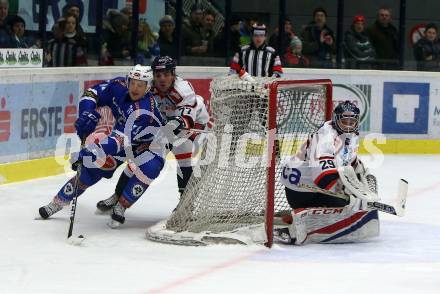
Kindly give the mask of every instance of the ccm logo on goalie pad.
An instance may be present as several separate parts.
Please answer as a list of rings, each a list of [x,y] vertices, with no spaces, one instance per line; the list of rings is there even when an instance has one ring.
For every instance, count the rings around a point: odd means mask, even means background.
[[[318,215],[324,215],[335,214],[339,214],[343,213],[344,209],[345,208],[320,208],[318,209],[313,209],[308,211],[309,214]]]
[[[301,177],[301,173],[298,169],[294,168],[292,168],[284,167],[283,170],[282,175],[284,179],[288,180],[291,184],[296,185],[299,183]]]

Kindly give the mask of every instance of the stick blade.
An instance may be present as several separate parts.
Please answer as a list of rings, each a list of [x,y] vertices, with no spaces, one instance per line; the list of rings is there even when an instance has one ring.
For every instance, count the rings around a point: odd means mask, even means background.
[[[399,216],[404,216],[405,212],[407,195],[408,191],[408,183],[405,179],[400,179],[398,185],[398,192],[396,202],[396,215]]]

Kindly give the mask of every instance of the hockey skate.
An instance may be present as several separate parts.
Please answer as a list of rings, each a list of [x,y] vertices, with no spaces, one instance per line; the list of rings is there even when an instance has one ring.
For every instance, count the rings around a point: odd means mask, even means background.
[[[290,235],[289,228],[287,227],[283,227],[279,228],[274,228],[273,232],[273,236],[274,240],[284,244],[292,245],[295,244],[295,238]]]
[[[61,200],[58,196],[55,196],[51,202],[48,205],[40,207],[39,209],[39,213],[42,218],[45,219],[49,218],[51,216],[59,211],[63,209],[63,207],[68,205],[69,203],[69,201],[65,201]]]
[[[97,211],[96,211],[98,214],[110,212],[113,207],[115,206],[119,199],[119,196],[115,194],[114,194],[109,197],[109,198],[99,201],[96,206],[97,206]]]
[[[108,226],[113,229],[115,229],[125,222],[125,218],[124,215],[126,208],[122,206],[120,202],[117,202],[117,204],[113,206],[113,210],[112,212],[111,219],[108,223]]]

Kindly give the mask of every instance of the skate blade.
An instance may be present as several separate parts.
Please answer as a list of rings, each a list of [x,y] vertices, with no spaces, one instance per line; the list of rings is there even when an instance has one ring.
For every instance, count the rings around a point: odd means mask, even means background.
[[[115,229],[117,229],[121,224],[121,223],[116,221],[112,219],[108,222],[107,223],[107,224],[110,228]]]
[[[112,211],[112,209],[110,209],[106,211],[101,210],[97,208],[95,211],[95,215],[111,215]]]

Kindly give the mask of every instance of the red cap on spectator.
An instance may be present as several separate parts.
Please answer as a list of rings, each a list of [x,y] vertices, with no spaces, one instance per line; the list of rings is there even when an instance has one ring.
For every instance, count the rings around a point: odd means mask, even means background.
[[[362,15],[357,15],[353,17],[352,25],[353,24],[355,24],[357,22],[363,22],[364,24],[365,20],[365,17]]]

